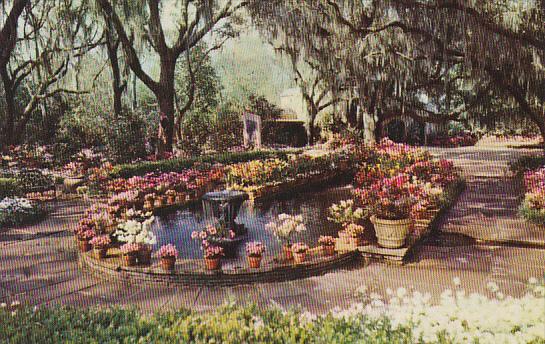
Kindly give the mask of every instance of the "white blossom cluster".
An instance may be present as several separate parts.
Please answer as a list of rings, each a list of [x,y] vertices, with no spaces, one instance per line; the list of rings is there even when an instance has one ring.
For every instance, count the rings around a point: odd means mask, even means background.
[[[157,243],[156,237],[153,232],[150,231],[151,226],[155,219],[154,217],[151,217],[141,222],[132,219],[118,225],[118,230],[114,234],[118,239],[121,242],[140,244],[149,245],[153,245]]]
[[[454,289],[448,289],[443,292],[438,303],[432,304],[430,294],[424,294],[417,292],[410,293],[404,288],[400,288],[396,291],[388,290],[389,300],[385,301],[376,293],[367,294],[365,287],[361,288],[365,296],[365,302],[357,304],[347,310],[335,311],[333,315],[339,318],[349,318],[357,316],[363,316],[370,320],[387,319],[392,323],[393,327],[408,326],[412,328],[415,342],[421,339],[426,343],[439,342],[444,335],[453,343],[488,343],[492,344],[513,343],[545,342],[545,287],[534,278],[530,279],[530,290],[527,294],[520,298],[505,296],[494,282],[490,282],[487,286],[492,296],[475,293],[467,294],[460,286],[461,282],[458,278],[454,278]]]
[[[272,232],[275,236],[281,240],[289,240],[293,234],[305,231],[306,227],[303,221],[302,215],[296,215],[280,214],[277,220],[269,223],[266,225],[266,229]]]
[[[15,198],[5,197],[0,203],[0,212],[10,213],[19,212],[26,212],[33,211],[34,207],[33,203],[29,200],[25,198],[13,197]]]

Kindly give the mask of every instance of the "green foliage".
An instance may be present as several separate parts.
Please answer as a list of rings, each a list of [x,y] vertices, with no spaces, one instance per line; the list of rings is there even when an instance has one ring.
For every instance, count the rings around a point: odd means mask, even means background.
[[[520,206],[519,211],[520,216],[524,218],[530,222],[540,225],[545,225],[545,209],[537,209],[530,207],[526,202],[522,202],[524,203]]]
[[[153,162],[143,162],[131,164],[123,164],[115,166],[111,173],[111,177],[118,177],[127,178],[138,175],[143,175],[152,172],[178,172],[200,163],[214,163],[229,164],[249,161],[251,160],[264,159],[278,157],[285,157],[289,154],[296,151],[286,151],[282,152],[263,150],[261,151],[233,152],[220,153],[188,158],[178,158]]]
[[[526,172],[538,169],[545,165],[545,157],[540,155],[541,156],[524,156],[520,158],[514,162],[510,164],[510,168],[512,172],[519,176],[521,176]]]
[[[252,113],[261,117],[262,121],[268,121],[277,119],[283,114],[283,110],[274,104],[268,101],[264,96],[255,94],[251,94],[248,98],[248,102],[246,110]]]
[[[16,173],[12,172],[5,172],[1,173],[0,177],[8,181],[9,186],[5,186],[17,193],[40,192],[49,190],[55,185],[55,180],[49,175],[43,174],[40,170],[28,169],[23,169]]]
[[[142,118],[135,114],[126,113],[120,118],[113,118],[106,127],[102,139],[105,145],[107,156],[112,160],[118,162],[129,162],[146,155],[145,136],[146,138],[146,123]]]
[[[277,309],[261,310],[254,306],[241,307],[237,306],[224,306],[215,311],[203,314],[184,310],[145,316],[133,310],[112,309],[106,310],[78,310],[63,308],[42,308],[35,311],[26,308],[18,310],[13,316],[8,310],[0,310],[0,341],[7,343],[57,343],[61,342],[76,343],[267,343],[378,343],[407,343],[412,341],[412,333],[410,328],[402,327],[394,328],[387,319],[372,320],[359,316],[343,319],[338,319],[331,316],[320,317],[315,320],[306,319],[299,311],[283,312]]]
[[[20,193],[20,188],[15,178],[0,178],[0,200],[4,198],[5,197],[17,195]]]
[[[295,121],[267,121],[263,123],[263,142],[267,144],[279,144],[294,147],[303,147],[307,142],[307,133],[303,122]]]

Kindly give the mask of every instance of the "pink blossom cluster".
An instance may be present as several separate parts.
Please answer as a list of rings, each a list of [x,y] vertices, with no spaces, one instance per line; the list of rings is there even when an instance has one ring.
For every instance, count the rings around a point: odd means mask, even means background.
[[[214,245],[208,245],[208,246],[204,248],[204,258],[209,259],[214,259],[219,258],[224,255],[224,250],[222,247]]]
[[[100,236],[96,236],[92,239],[90,240],[90,244],[94,246],[95,247],[99,247],[103,248],[109,246],[107,245],[111,244],[111,240],[109,236],[107,235],[102,235]]]
[[[90,227],[86,226],[77,226],[74,232],[77,237],[81,240],[89,241],[90,240],[96,236],[96,232]]]
[[[525,184],[527,190],[533,192],[542,192],[542,190],[545,190],[545,168],[539,168],[541,169],[526,172],[524,176],[524,180]]]
[[[171,257],[178,258],[178,251],[175,246],[171,244],[166,244],[168,245],[164,245],[158,250],[157,255],[158,257],[163,258]]]
[[[247,242],[246,248],[246,252],[248,256],[255,257],[261,257],[265,251],[265,246],[262,242],[256,241],[248,243]]]
[[[126,243],[121,246],[120,249],[123,254],[131,254],[135,253],[139,251],[141,247],[139,244],[135,243]]]
[[[294,243],[291,247],[292,252],[295,253],[304,253],[308,251],[309,247],[309,246],[303,243],[299,242],[298,243]]]

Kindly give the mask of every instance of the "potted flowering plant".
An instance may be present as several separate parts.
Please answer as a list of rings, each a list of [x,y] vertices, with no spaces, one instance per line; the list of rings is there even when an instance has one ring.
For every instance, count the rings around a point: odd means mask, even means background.
[[[414,221],[411,217],[413,210],[421,201],[421,190],[419,184],[411,183],[409,175],[401,174],[391,178],[387,178],[377,181],[369,188],[357,191],[360,200],[368,212],[371,216],[370,220],[374,225],[379,245],[388,248],[398,248],[403,247],[411,225]]]
[[[144,197],[144,203],[143,208],[146,210],[152,210],[154,206],[154,204],[155,194],[146,194]]]
[[[224,257],[224,251],[222,247],[213,245],[207,245],[209,246],[203,247],[205,264],[207,269],[210,270],[217,270],[221,267],[220,266],[221,261],[220,260],[223,255]]]
[[[337,204],[333,204],[329,209],[329,215],[328,220],[332,222],[336,223],[342,226],[342,229],[339,233],[339,237],[345,240],[349,240],[353,237],[347,231],[348,226],[358,223],[364,216],[364,209],[355,207],[353,200],[342,200]],[[362,232],[358,234],[364,234]]]
[[[87,252],[91,250],[92,249],[92,245],[90,244],[90,240],[94,238],[96,236],[96,232],[91,228],[86,226],[79,226],[76,230],[76,236],[80,252]]]
[[[157,254],[160,259],[161,266],[164,270],[168,272],[174,270],[175,263],[178,256],[178,252],[175,246],[171,244],[167,244],[169,245],[163,245],[159,250]]]
[[[306,230],[306,227],[303,222],[303,217],[300,215],[294,216],[286,214],[280,214],[277,219],[271,222],[266,225],[266,229],[272,232],[283,245],[283,249],[286,259],[289,260],[293,259],[293,256],[291,246],[291,242],[292,236],[296,233],[302,232]]]
[[[355,224],[350,224],[345,228],[344,233],[348,236],[350,243],[354,246],[361,246],[362,244],[362,235],[365,231],[365,229],[363,226]]]
[[[249,264],[250,268],[259,268],[261,263],[262,257],[265,250],[265,247],[262,242],[256,242],[258,241],[254,242],[251,242],[246,245],[246,250]]]
[[[166,191],[167,200],[167,204],[172,205],[176,204],[176,198],[177,194],[175,190],[174,190],[171,189]]]
[[[155,195],[154,200],[153,206],[156,208],[159,208],[163,206],[164,204],[164,196],[160,195]]]
[[[297,264],[303,263],[306,259],[306,255],[309,248],[308,245],[299,242],[292,245],[291,248],[293,255],[294,262]]]
[[[110,237],[107,235],[100,235],[102,236],[97,236],[90,240],[90,243],[93,247],[94,252],[97,259],[104,259],[106,256],[108,249],[109,244],[110,245],[111,241]]]
[[[331,236],[320,236],[318,242],[320,246],[321,246],[323,251],[326,256],[333,256],[335,253],[335,245],[336,239]]]
[[[194,231],[191,235],[192,239],[197,240],[201,240],[203,246],[213,245],[222,247],[226,256],[230,257],[234,257],[236,254],[236,244],[240,241],[235,239],[236,233],[232,230],[228,230],[226,226],[221,221],[216,223],[207,225],[205,229],[201,231]]]
[[[156,238],[153,232],[149,231],[154,220],[154,216],[147,217],[148,214],[138,213],[138,217],[136,217],[118,225],[118,229],[114,234],[117,238],[117,240],[121,242],[138,244],[140,248],[138,258],[139,263],[143,265],[149,265],[151,262],[151,251],[152,253],[151,245],[156,244]]]
[[[126,243],[120,247],[120,249],[123,254],[123,259],[125,266],[135,266],[137,262],[137,257],[140,250],[140,246],[138,244],[134,243]]]

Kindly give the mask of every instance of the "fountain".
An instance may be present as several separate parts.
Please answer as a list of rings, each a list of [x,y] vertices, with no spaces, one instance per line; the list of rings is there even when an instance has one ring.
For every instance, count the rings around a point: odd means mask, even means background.
[[[210,192],[205,194],[202,198],[204,217],[207,221],[217,222],[224,227],[225,231],[233,231],[236,237],[231,239],[226,238],[216,243],[224,248],[226,256],[233,257],[236,251],[236,247],[244,238],[247,233],[246,227],[242,224],[237,223],[235,220],[243,203],[249,198],[245,192],[229,190],[222,190],[224,191]]]

